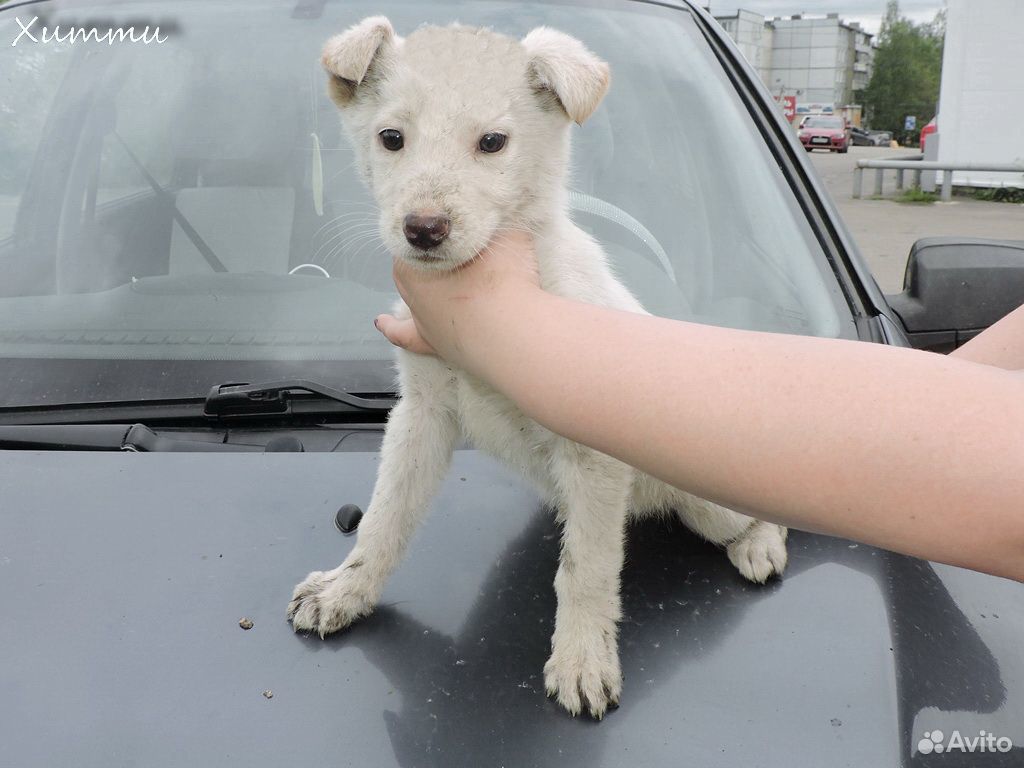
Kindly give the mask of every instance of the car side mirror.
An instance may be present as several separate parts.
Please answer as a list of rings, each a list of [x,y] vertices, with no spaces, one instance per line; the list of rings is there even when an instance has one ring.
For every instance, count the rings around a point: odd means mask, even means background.
[[[887,295],[888,302],[901,321],[913,347],[944,353],[952,351],[1024,303],[1024,242],[975,238],[938,237],[918,240],[911,248],[905,273],[903,293]]]

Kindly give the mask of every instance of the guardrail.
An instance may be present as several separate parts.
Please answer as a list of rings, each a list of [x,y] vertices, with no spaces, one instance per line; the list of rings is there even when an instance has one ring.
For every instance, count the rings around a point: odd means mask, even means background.
[[[941,201],[950,201],[952,194],[952,177],[954,171],[976,171],[1024,174],[1024,165],[1008,163],[986,163],[956,162],[946,163],[922,160],[923,154],[890,160],[880,159],[858,159],[854,172],[853,198],[858,199],[862,197],[863,174],[864,168],[876,170],[874,195],[882,196],[884,170],[896,169],[896,190],[903,190],[904,171],[911,170],[914,175],[914,185],[920,187],[922,171],[943,171],[941,194]]]

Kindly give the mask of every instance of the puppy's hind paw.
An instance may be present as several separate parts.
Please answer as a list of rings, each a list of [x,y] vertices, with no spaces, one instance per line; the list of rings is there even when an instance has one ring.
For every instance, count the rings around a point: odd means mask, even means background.
[[[597,644],[582,643],[564,648],[557,643],[551,656],[544,667],[545,686],[548,695],[556,698],[559,704],[575,717],[586,709],[593,718],[601,720],[609,706],[617,706],[621,694],[622,678],[616,647],[598,639]]]
[[[374,601],[354,583],[353,579],[343,571],[315,572],[309,574],[305,580],[296,586],[287,609],[287,616],[296,632],[305,631],[318,633],[321,638],[345,628],[355,620],[370,613],[374,606]]]
[[[786,566],[788,557],[785,542],[787,534],[787,528],[762,521],[755,521],[742,536],[728,545],[726,553],[733,564],[745,578],[755,583],[763,583],[774,575],[781,575]]]

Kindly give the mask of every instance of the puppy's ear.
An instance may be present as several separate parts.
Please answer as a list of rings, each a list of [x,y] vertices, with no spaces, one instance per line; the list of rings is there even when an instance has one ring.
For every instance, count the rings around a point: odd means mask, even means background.
[[[381,16],[367,18],[325,42],[320,62],[330,76],[329,91],[332,98],[341,108],[347,105],[355,95],[358,87],[378,64],[392,53],[398,39],[388,18]]]
[[[529,74],[536,88],[552,92],[567,115],[578,124],[582,124],[598,106],[608,89],[610,77],[608,65],[592,53],[577,39],[549,27],[537,27],[521,41],[529,57]]]

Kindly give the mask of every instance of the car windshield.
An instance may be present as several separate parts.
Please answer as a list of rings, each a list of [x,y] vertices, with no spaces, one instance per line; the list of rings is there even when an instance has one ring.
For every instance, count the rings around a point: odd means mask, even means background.
[[[299,375],[352,391],[381,392],[393,389],[392,350],[373,328],[372,318],[395,303],[389,255],[376,235],[376,211],[358,176],[318,61],[323,40],[368,15],[387,14],[401,34],[426,22],[480,24],[519,37],[538,25],[550,25],[579,37],[612,65],[613,85],[601,108],[582,126],[573,126],[572,217],[603,244],[619,276],[652,313],[721,325],[826,336],[851,336],[855,331],[843,293],[786,180],[694,20],[683,10],[643,3],[397,2],[243,2],[123,3],[39,3],[0,11],[0,263],[0,406],[204,395],[215,382],[265,380]],[[157,40],[67,38],[68,30],[141,28],[160,25]]]
[[[816,128],[840,130],[844,128],[844,125],[842,120],[838,118],[809,118],[804,125],[805,128]]]

